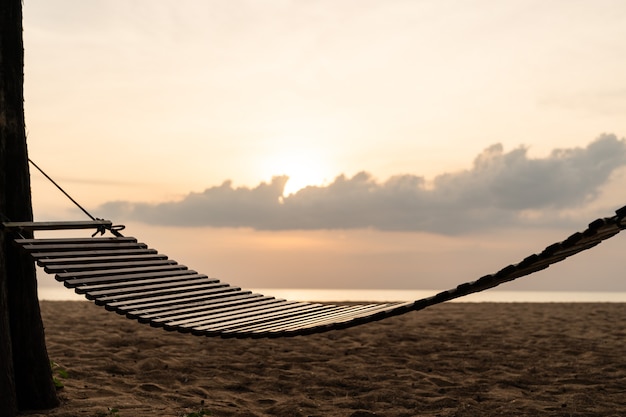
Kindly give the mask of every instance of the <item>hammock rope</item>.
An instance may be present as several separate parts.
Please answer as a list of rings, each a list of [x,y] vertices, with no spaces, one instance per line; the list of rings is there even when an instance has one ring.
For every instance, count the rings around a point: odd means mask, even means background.
[[[55,275],[56,280],[97,304],[127,317],[152,326],[195,335],[248,338],[297,336],[350,327],[417,310],[488,289],[547,268],[551,265],[595,246],[626,228],[626,206],[617,210],[614,216],[598,219],[590,223],[586,229],[525,258],[517,264],[511,264],[494,273],[461,284],[454,288],[420,300],[394,303],[328,304],[290,301],[254,293],[193,271],[131,237],[124,237],[119,231],[125,227],[105,220],[95,218],[36,165],[29,160],[33,165],[89,217],[91,221],[55,222],[1,222],[0,232],[15,233],[13,241],[26,252],[48,273]],[[19,231],[83,229],[95,228],[96,232],[89,238],[23,238]],[[109,230],[115,237],[94,237]]]
[[[537,272],[578,253],[592,248],[626,228],[626,206],[618,210],[614,216],[595,220],[584,231],[575,233],[564,240],[548,246],[542,251],[527,257],[518,263],[509,265],[496,272],[420,300],[395,303],[329,304],[290,301],[255,293],[193,271],[131,237],[109,237],[32,239],[14,239],[15,243],[28,253],[47,272],[55,275],[56,279],[96,304],[135,320],[168,330],[197,335],[246,338],[281,337],[311,334],[350,327],[421,309],[495,287],[499,285]],[[4,231],[100,228],[105,220],[92,222],[2,223]]]
[[[81,205],[71,196],[54,180],[41,168],[33,161],[29,157],[27,161],[31,164],[47,179],[60,191],[74,204],[85,214],[92,220],[97,220],[97,218],[92,215]]]
[[[28,162],[31,164],[47,179],[66,197],[93,221],[103,220],[98,218],[97,218],[90,213],[80,204],[40,167],[32,160],[28,157]],[[92,236],[99,234],[103,236],[108,229],[114,236],[122,237],[121,231],[126,227],[122,225],[110,225],[108,228],[103,225],[96,228],[96,232]]]

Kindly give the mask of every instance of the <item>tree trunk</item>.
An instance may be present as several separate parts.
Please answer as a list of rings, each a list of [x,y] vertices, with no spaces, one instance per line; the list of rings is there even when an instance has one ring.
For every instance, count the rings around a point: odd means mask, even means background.
[[[17,403],[15,391],[14,371],[13,369],[10,330],[8,316],[8,309],[6,283],[6,276],[2,273],[5,269],[4,254],[0,249],[0,416],[14,416],[17,411]],[[4,244],[3,234],[0,231],[0,244]]]
[[[12,235],[0,233],[0,416],[14,416],[17,410],[51,408],[59,404],[52,378],[39,307],[34,263],[28,256],[19,252],[11,243]],[[32,212],[29,171],[24,122],[23,97],[23,69],[24,57],[22,35],[22,15],[21,0],[0,0],[0,212],[3,221],[32,221]]]

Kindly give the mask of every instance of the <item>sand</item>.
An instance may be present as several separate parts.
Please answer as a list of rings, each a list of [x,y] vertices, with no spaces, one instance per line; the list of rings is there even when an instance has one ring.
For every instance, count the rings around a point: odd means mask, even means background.
[[[552,304],[450,303],[355,328],[312,336],[267,340],[246,340],[210,338],[170,333],[131,321],[87,302],[42,301],[42,309],[50,358],[68,373],[56,376],[66,386],[59,391],[63,406],[44,412],[28,412],[23,415],[55,417],[78,416],[190,416],[289,416],[626,416],[626,304]]]

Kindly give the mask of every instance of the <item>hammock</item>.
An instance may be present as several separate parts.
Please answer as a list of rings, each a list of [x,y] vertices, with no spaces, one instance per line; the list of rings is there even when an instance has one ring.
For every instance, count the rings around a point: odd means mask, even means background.
[[[485,290],[544,269],[550,265],[595,246],[626,228],[626,206],[618,210],[614,216],[595,220],[584,231],[575,233],[563,241],[552,244],[539,253],[530,255],[517,264],[509,265],[497,272],[423,299],[407,302],[346,304],[342,305],[291,301],[254,293],[193,271],[131,237],[124,237],[110,221],[98,220],[79,222],[2,222],[3,230],[16,233],[15,243],[28,253],[47,273],[54,274],[56,279],[99,305],[135,320],[168,330],[196,335],[246,338],[277,337],[303,335],[350,327],[421,309],[473,293]],[[19,237],[19,230],[51,230],[96,228],[93,237],[79,238],[26,239]],[[114,237],[95,237],[99,232],[110,231]]]

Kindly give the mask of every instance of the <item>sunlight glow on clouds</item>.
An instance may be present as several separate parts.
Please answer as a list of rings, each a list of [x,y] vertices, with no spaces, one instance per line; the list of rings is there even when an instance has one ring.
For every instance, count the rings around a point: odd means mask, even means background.
[[[308,186],[321,186],[325,184],[332,175],[331,169],[319,149],[296,148],[294,149],[283,149],[274,153],[267,157],[261,157],[260,163],[264,172],[266,172],[268,177],[279,175],[283,175],[289,178],[283,188],[283,192],[282,197],[286,197]]]
[[[432,176],[465,168],[477,150],[499,142],[508,150],[522,143],[529,145],[529,155],[544,157],[552,148],[581,146],[604,131],[623,135],[626,130],[624,93],[626,85],[626,3],[612,0],[581,1],[437,1],[361,0],[300,2],[235,0],[219,2],[186,0],[174,3],[161,0],[93,0],[89,2],[30,0],[24,4],[26,114],[31,155],[65,178],[84,174],[90,177],[173,184],[174,188],[197,191],[228,178],[249,187],[278,175],[295,174],[259,168],[259,160],[280,152],[284,140],[290,138],[289,148],[322,148],[332,171],[323,175],[329,180],[342,173],[351,176],[363,169],[378,178],[387,178],[399,172]],[[116,170],[91,162],[95,154],[115,154]]]
[[[342,174],[327,185],[309,186],[284,197],[288,177],[281,176],[253,187],[235,187],[228,181],[199,193],[191,193],[179,201],[154,204],[116,201],[104,204],[98,210],[111,218],[174,226],[244,227],[265,230],[294,230],[371,228],[384,230],[422,231],[435,233],[452,234],[517,225],[540,225],[549,221],[565,222],[559,216],[559,210],[583,206],[594,199],[615,170],[626,165],[626,139],[618,139],[613,135],[603,135],[584,148],[556,149],[546,158],[529,158],[525,146],[506,152],[500,144],[489,147],[476,157],[472,169],[436,176],[431,187],[426,187],[424,178],[410,174],[394,176],[381,183],[364,171],[348,178]]]
[[[622,0],[506,0],[318,0],[314,1],[98,0],[28,0],[24,2],[25,108],[30,156],[94,214],[140,228],[139,235],[180,261],[193,252],[190,264],[227,278],[250,277],[246,285],[281,286],[303,286],[376,288],[380,285],[420,288],[458,283],[458,277],[493,272],[503,258],[513,261],[624,204],[626,173],[623,138],[626,131],[626,3]],[[578,276],[578,288],[625,288],[620,262],[589,262],[582,258],[563,274],[533,285],[572,289],[569,274]],[[82,218],[50,185],[34,175],[33,192],[37,220],[68,220]],[[617,240],[609,260],[619,259],[624,241]]]

